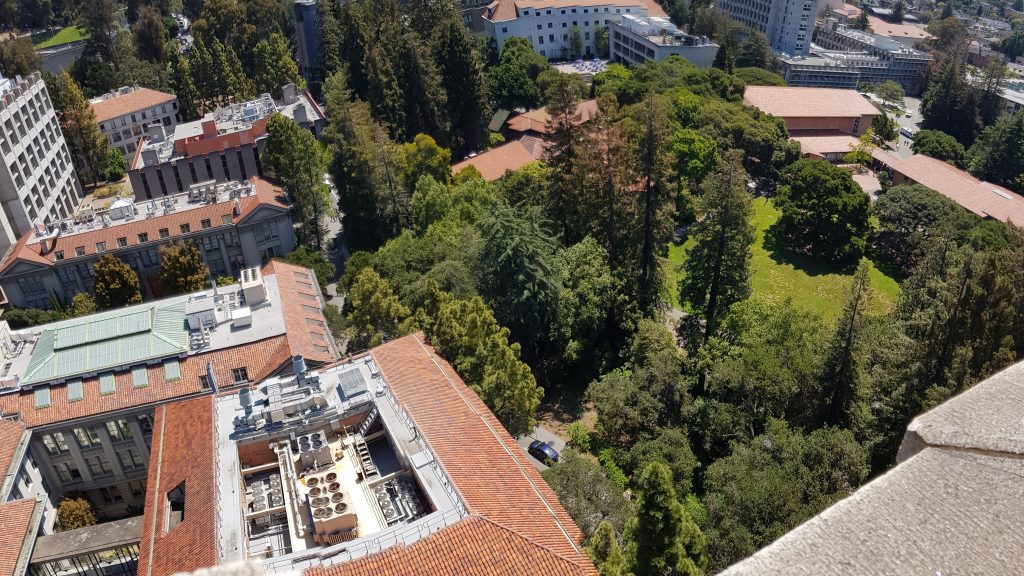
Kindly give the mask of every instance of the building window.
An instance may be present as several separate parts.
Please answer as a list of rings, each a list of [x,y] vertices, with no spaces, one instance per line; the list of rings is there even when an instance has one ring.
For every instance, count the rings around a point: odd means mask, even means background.
[[[38,277],[32,276],[17,279],[19,286],[24,294],[37,294],[46,292],[45,284]]]
[[[243,367],[235,368],[232,370],[233,380],[236,383],[248,382],[249,380],[247,372],[247,368]]]
[[[80,471],[72,463],[57,463],[54,468],[60,480],[65,483],[79,482],[82,478]]]
[[[141,457],[135,450],[131,449],[117,451],[117,455],[122,468],[126,470],[130,470],[141,469],[144,465]]]
[[[121,442],[131,440],[133,436],[131,431],[124,419],[118,419],[115,421],[109,421],[105,423],[109,435],[114,442]]]
[[[85,255],[85,247],[83,246],[79,246],[75,248],[75,252],[76,256],[80,257]]]
[[[148,233],[139,233],[138,236],[138,241],[140,244],[148,241]]]
[[[122,248],[127,246],[128,245],[127,238],[125,237],[120,237],[118,238],[117,239],[117,243],[118,247]]]
[[[105,476],[110,474],[113,472],[109,462],[104,455],[100,454],[98,455],[84,458],[91,474],[95,477]]]
[[[137,417],[140,428],[144,435],[148,435],[152,433],[152,420],[148,414],[144,414]]]
[[[190,225],[187,223],[180,225],[180,233],[182,234],[186,234],[190,232]]]
[[[159,229],[159,236],[162,240],[169,237],[169,232],[168,228],[163,228]]]
[[[79,428],[75,428],[73,432],[81,448],[88,448],[100,445],[100,439],[97,433],[93,429]]]
[[[203,229],[207,229],[212,227],[212,224],[210,219],[202,219],[201,222],[201,226]]]
[[[210,384],[209,379],[207,375],[200,375],[199,377],[201,389],[206,390],[210,390]]]
[[[69,447],[64,437],[63,433],[57,432],[56,433],[43,435],[42,440],[45,447],[48,453],[53,454],[65,453],[69,451]]]
[[[55,260],[59,261],[64,259],[64,252],[62,251],[56,251],[55,254]]]
[[[96,253],[101,253],[105,251],[106,247],[105,242],[99,242],[95,244],[96,248]]]
[[[98,489],[105,504],[110,505],[117,503],[122,502],[123,498],[119,489],[115,486],[109,488],[105,487]]]

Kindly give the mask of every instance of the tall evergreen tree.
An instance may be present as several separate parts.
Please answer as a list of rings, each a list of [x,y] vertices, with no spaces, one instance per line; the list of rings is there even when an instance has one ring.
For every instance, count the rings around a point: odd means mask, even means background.
[[[853,28],[864,31],[868,30],[870,24],[866,10],[861,9],[858,15],[855,19],[853,23]]]
[[[138,18],[132,28],[135,44],[137,48],[139,57],[154,62],[163,63],[166,57],[165,46],[167,39],[166,29],[157,10],[152,5],[146,5],[140,10]]]
[[[633,574],[637,576],[700,576],[707,566],[706,550],[707,539],[683,508],[676,497],[670,472],[666,465],[660,462],[654,462],[647,465],[640,479],[637,518],[628,535]]]
[[[738,155],[733,153],[720,161],[716,169],[704,181],[701,187],[702,193],[698,201],[698,210],[702,217],[695,225],[692,235],[694,242],[685,265],[685,272],[679,288],[681,299],[704,318],[703,342],[706,343],[715,332],[719,318],[731,305],[746,298],[750,293],[749,276],[750,247],[754,239],[754,230],[751,222],[751,200],[746,190],[746,175]]]
[[[771,65],[772,55],[770,47],[766,37],[763,33],[755,29],[751,29],[746,39],[742,45],[736,61],[736,67],[755,67],[765,69],[770,69]]]
[[[320,41],[320,56],[322,69],[320,78],[321,82],[329,76],[341,68],[343,64],[342,51],[343,32],[339,20],[338,8],[340,4],[332,2],[318,2],[316,8],[318,29]]]
[[[254,54],[256,75],[254,79],[256,88],[259,93],[270,93],[274,99],[282,99],[282,85],[293,84],[302,87],[304,82],[299,74],[298,66],[292,55],[284,36],[279,33],[273,33],[268,39],[262,40],[256,45]]]
[[[720,46],[713,62],[711,66],[727,73],[733,74],[736,64],[734,43],[730,37],[727,37]]]
[[[441,75],[442,83],[447,92],[447,100],[452,133],[452,147],[458,157],[475,150],[481,150],[487,119],[490,113],[486,98],[484,80],[479,62],[463,24],[457,17],[448,17],[437,32],[438,38],[435,50],[435,58]]]
[[[978,87],[978,114],[982,126],[990,126],[997,120],[1004,107],[1002,96],[1002,91],[1005,80],[1006,68],[1005,64],[997,59],[993,59],[985,65]]]
[[[663,104],[652,89],[642,105],[641,123],[637,136],[637,168],[641,190],[639,199],[641,219],[640,226],[641,243],[638,282],[638,302],[642,310],[651,311],[657,303],[659,291],[659,278],[658,255],[660,248],[668,239],[671,224],[667,217],[667,208],[673,201],[675,192],[672,188],[667,150],[669,120]]]
[[[178,102],[178,113],[183,121],[191,121],[199,116],[198,104],[199,96],[193,77],[189,62],[182,54],[174,53],[170,59],[170,83]]]
[[[310,131],[302,128],[291,119],[279,114],[274,114],[267,123],[268,137],[262,157],[266,170],[281,181],[295,205],[303,242],[315,245],[318,250],[323,248],[325,229],[324,219],[330,209],[329,193],[322,179],[326,163],[322,148]]]
[[[614,528],[610,522],[602,520],[598,525],[590,540],[587,550],[590,557],[598,568],[600,576],[625,576],[626,570],[626,563],[616,536]]]
[[[109,158],[107,150],[108,144],[107,139],[99,130],[94,111],[75,81],[68,72],[64,71],[56,76],[45,72],[44,79],[48,91],[77,173],[83,181],[97,183],[105,170]]]
[[[858,348],[858,336],[869,295],[867,263],[861,261],[854,275],[848,298],[830,341],[827,346],[819,377],[821,394],[819,405],[821,424],[857,430],[863,423],[861,408],[861,381]]]
[[[1019,113],[1012,117],[999,118],[996,123],[984,130],[981,135],[967,153],[967,165],[972,174],[1018,191],[1024,193],[1024,113]]]
[[[219,83],[220,79],[214,70],[211,54],[203,40],[196,37],[188,53],[188,68],[191,75],[192,82],[196,88],[198,97],[204,100],[215,98],[219,93]]]
[[[963,60],[963,47],[955,47],[955,52],[947,55],[929,83],[921,103],[922,128],[941,130],[953,136],[967,147],[974,141],[979,127],[977,102],[974,90],[967,81]]]
[[[553,223],[556,234],[566,244],[572,244],[579,241],[583,235],[578,228],[579,223],[575,213],[576,204],[575,193],[578,184],[572,171],[572,167],[579,157],[583,130],[578,110],[580,96],[568,74],[559,74],[545,95],[549,119],[547,127],[549,142],[545,152],[545,161],[552,169],[551,173],[552,179],[548,186],[545,211],[548,219]]]

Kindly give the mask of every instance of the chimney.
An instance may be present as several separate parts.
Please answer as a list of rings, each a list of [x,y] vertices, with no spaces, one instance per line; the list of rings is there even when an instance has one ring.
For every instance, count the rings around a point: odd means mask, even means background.
[[[292,358],[292,367],[294,375],[296,376],[300,385],[304,383],[305,379],[306,366],[304,358],[302,355],[294,355]]]
[[[297,101],[297,88],[294,83],[290,83],[282,87],[283,101],[284,105],[291,105]]]
[[[204,138],[209,138],[213,137],[217,135],[217,126],[215,120],[211,119],[212,120],[206,120],[202,122],[202,133]]]
[[[240,204],[240,200],[239,198],[235,198],[234,200],[233,211],[234,216],[239,216],[241,212]]]

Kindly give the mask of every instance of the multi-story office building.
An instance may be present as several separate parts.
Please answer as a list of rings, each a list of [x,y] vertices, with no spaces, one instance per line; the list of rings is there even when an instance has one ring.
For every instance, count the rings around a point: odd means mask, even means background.
[[[820,0],[724,0],[715,3],[715,7],[724,10],[735,20],[747,26],[760,31],[766,35],[773,51],[790,56],[806,56],[810,49],[816,16],[819,9]]]
[[[894,39],[853,29],[839,23],[834,19],[828,19],[819,26],[815,39],[816,45],[811,58],[787,58],[782,61],[783,75],[791,85],[846,87],[852,75],[851,71],[856,71],[856,82],[877,85],[889,79],[900,84],[908,95],[920,95],[923,78],[933,58],[930,54],[909,47]]]
[[[583,0],[497,0],[489,5],[483,17],[485,31],[496,41],[499,51],[509,37],[519,37],[528,39],[536,52],[550,59],[567,59],[572,53],[570,34],[574,26],[581,31],[583,43],[581,57],[593,57],[597,54],[596,37],[598,30],[618,21],[626,14],[642,16],[666,16],[663,10],[654,0],[598,0],[594,2]]]
[[[293,84],[283,88],[283,101],[277,104],[268,93],[255,100],[219,108],[196,121],[178,124],[171,130],[159,123],[150,125],[143,143],[130,163],[128,174],[136,199],[140,201],[180,194],[196,184],[211,181],[219,182],[244,181],[263,172],[259,156],[267,135],[266,124],[272,114],[279,113],[289,117],[318,136],[327,122],[323,112],[307,93],[296,89]]]
[[[37,223],[48,223],[71,216],[78,206],[82,193],[72,160],[44,83],[38,73],[26,77],[6,78],[0,77],[0,154],[3,160],[0,170],[0,204],[2,208],[0,219],[0,252],[8,248]]]
[[[40,528],[38,501],[25,496],[3,503],[3,540],[16,554],[0,554],[0,571],[13,575],[134,574],[160,576],[246,562],[246,573],[294,575],[395,574],[483,576],[497,573],[574,576],[597,573],[583,546],[583,535],[529,459],[485,404],[420,334],[408,335],[339,362],[329,343],[314,273],[296,266],[274,262],[244,275],[240,286],[187,295],[11,333],[1,342],[8,358],[0,394],[0,413],[36,464],[48,499],[55,503],[66,495],[85,495],[102,523],[54,535]],[[0,442],[0,469],[9,469],[6,446]]]
[[[19,447],[30,458],[29,471],[55,502],[66,493],[84,494],[101,520],[137,515],[146,507],[147,469],[153,455],[153,435],[163,435],[153,413],[156,405],[172,400],[247,386],[293,369],[292,356],[300,356],[308,369],[332,362],[339,357],[320,308],[324,301],[312,270],[274,261],[262,269],[246,269],[239,283],[14,332],[0,321],[0,346],[6,357],[0,381],[0,415],[18,421],[31,429],[31,440]],[[25,489],[26,481],[18,480],[21,498],[34,497],[38,492]]]
[[[289,207],[280,188],[263,179],[253,177],[246,183],[200,184],[185,193],[135,204],[120,199],[103,211],[85,211],[75,218],[54,223],[26,233],[10,251],[0,269],[0,284],[11,304],[21,307],[50,308],[54,299],[66,303],[78,292],[93,292],[93,265],[101,255],[110,253],[128,263],[139,276],[144,300],[164,294],[158,277],[160,266],[159,248],[175,241],[193,242],[199,248],[212,278],[235,275],[243,268],[257,266],[271,258],[288,254],[295,245]]]
[[[176,124],[178,107],[176,96],[143,87],[131,86],[122,88],[91,100],[91,104],[101,131],[106,135],[110,146],[120,149],[126,159],[132,158],[140,140],[146,132],[146,127],[154,123],[160,123],[166,130],[172,130]]]
[[[678,55],[701,67],[709,67],[713,62],[719,46],[705,37],[692,36],[681,31],[666,17],[646,17],[626,14],[617,22],[609,23],[610,60],[621,64],[636,65],[648,61],[659,61],[671,55]]]

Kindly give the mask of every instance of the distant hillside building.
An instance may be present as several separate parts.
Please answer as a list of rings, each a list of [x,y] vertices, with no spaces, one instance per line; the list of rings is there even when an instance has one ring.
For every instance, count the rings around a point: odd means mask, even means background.
[[[107,136],[110,147],[119,148],[126,159],[132,158],[138,146],[139,140],[145,135],[147,126],[158,122],[167,130],[172,130],[177,123],[177,115],[178,105],[176,96],[143,87],[129,86],[90,100],[99,128]]]
[[[765,33],[774,52],[793,56],[806,56],[810,49],[815,21],[821,0],[723,0],[715,3],[715,7],[724,10],[735,20],[747,26]]]
[[[162,123],[151,124],[148,128],[145,140],[130,162],[128,174],[136,200],[141,201],[187,192],[192,185],[207,182],[244,181],[263,174],[259,156],[267,135],[266,126],[270,116],[278,112],[289,117],[319,136],[326,122],[323,110],[304,92],[298,91],[293,84],[284,88],[284,100],[278,105],[268,93],[255,100],[218,109],[195,121],[179,124],[169,131]]]
[[[652,0],[496,0],[488,6],[482,17],[486,33],[494,39],[499,50],[510,37],[520,37],[528,39],[536,52],[550,59],[562,59],[570,56],[570,32],[573,26],[579,27],[583,36],[583,53],[580,57],[591,58],[597,55],[596,34],[600,28],[608,28],[612,22],[618,22],[624,15],[649,16],[667,16],[661,6]]]
[[[897,81],[908,95],[915,96],[920,94],[924,75],[933,59],[930,54],[907,47],[897,40],[852,29],[831,18],[818,29],[816,43],[806,57],[780,57],[780,73],[790,86],[846,88],[853,89],[864,83],[876,85],[888,80]]]
[[[698,66],[704,68],[711,66],[719,47],[706,37],[689,35],[679,30],[667,17],[624,15],[619,22],[609,23],[610,61],[628,65],[636,65],[649,61],[659,61],[671,55],[678,55]]]
[[[0,156],[3,160],[0,170],[0,254],[36,225],[53,222],[71,216],[77,208],[82,195],[82,190],[73,165],[71,157],[45,85],[37,72],[27,77],[0,78]]]

